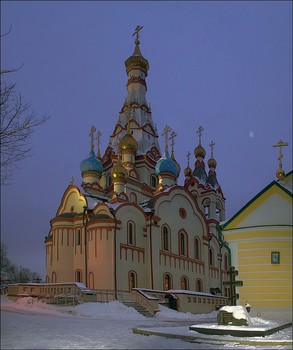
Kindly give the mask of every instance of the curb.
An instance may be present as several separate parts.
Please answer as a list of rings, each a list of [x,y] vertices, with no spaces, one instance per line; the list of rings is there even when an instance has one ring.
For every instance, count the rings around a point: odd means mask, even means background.
[[[223,345],[229,343],[235,343],[243,345],[249,345],[254,346],[252,345],[269,346],[276,346],[280,345],[285,346],[292,346],[292,340],[273,340],[275,341],[267,340],[243,340],[238,338],[232,339],[227,339],[223,340],[219,338],[210,338],[195,336],[190,336],[177,334],[167,333],[156,331],[151,331],[146,329],[136,328],[131,329],[135,335],[136,334],[147,336],[153,335],[156,336],[160,336],[168,338],[174,338],[193,343],[200,343],[211,344],[216,345],[214,344]]]

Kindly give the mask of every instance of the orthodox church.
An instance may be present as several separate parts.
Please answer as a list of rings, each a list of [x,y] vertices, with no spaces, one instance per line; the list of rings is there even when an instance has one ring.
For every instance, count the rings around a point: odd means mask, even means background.
[[[176,133],[167,125],[163,131],[164,148],[162,153],[159,143],[159,135],[154,123],[150,106],[146,98],[147,84],[146,80],[149,69],[149,62],[142,54],[140,49],[139,32],[142,27],[137,27],[135,33],[135,45],[133,53],[125,62],[127,78],[127,95],[121,109],[107,148],[102,157],[100,149],[100,140],[101,132],[92,127],[90,134],[90,145],[88,157],[81,161],[80,168],[82,180],[80,188],[71,182],[65,191],[55,217],[50,221],[51,227],[45,240],[46,248],[46,283],[69,282],[82,282],[89,288],[100,290],[129,291],[133,288],[146,288],[156,290],[187,290],[210,293],[215,290],[227,296],[227,290],[222,288],[222,282],[228,279],[231,258],[229,246],[223,239],[221,232],[218,228],[219,222],[225,220],[225,198],[215,172],[217,163],[213,156],[214,142],[211,143],[211,155],[207,162],[208,172],[205,166],[206,151],[202,144],[202,127],[198,128],[198,144],[194,150],[194,167],[190,165],[190,152],[188,152],[188,163],[184,171],[185,180],[182,185],[178,184],[178,179],[181,168],[175,157],[174,148]],[[97,139],[97,150],[93,143]]]

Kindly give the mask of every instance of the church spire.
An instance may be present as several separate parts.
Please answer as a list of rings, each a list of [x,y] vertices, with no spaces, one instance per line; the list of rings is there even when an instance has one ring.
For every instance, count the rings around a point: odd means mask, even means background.
[[[215,168],[216,170],[217,163],[213,156],[214,147],[215,145],[214,141],[211,141],[210,145],[209,145],[211,149],[211,156],[209,160],[208,161],[209,171],[207,181],[208,185],[209,183],[214,189],[217,184],[218,186],[217,176],[216,178],[216,173]]]
[[[202,131],[205,129],[201,126],[200,125],[197,131],[197,132],[199,139],[199,143],[197,147],[195,148],[194,153],[194,154],[196,158],[195,167],[193,173],[194,176],[197,177],[200,181],[205,183],[205,182],[207,178],[207,173],[206,175],[204,160],[206,153],[205,149],[203,148],[201,144],[201,141]]]
[[[137,155],[147,154],[155,155],[154,161],[160,158],[160,148],[158,140],[158,134],[153,121],[150,106],[146,98],[147,85],[146,80],[149,68],[148,60],[143,57],[140,48],[140,34],[143,27],[141,26],[137,26],[132,36],[135,36],[135,47],[133,53],[125,62],[127,77],[127,95],[120,111],[118,120],[114,129],[113,133],[110,137],[110,141],[112,146],[112,151],[118,155],[119,139],[123,137],[128,127],[129,117],[130,119],[130,132],[137,142],[138,146]]]

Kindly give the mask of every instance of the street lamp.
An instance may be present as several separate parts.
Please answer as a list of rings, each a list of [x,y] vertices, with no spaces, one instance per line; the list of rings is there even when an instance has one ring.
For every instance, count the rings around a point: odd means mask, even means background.
[[[113,242],[114,248],[113,246],[114,250],[113,252],[114,258],[114,288],[115,298],[117,301],[117,261],[116,250],[117,252],[116,244],[116,240],[117,224],[117,220],[115,210],[111,207],[109,207],[109,210],[112,215],[113,215],[114,221],[114,244]]]
[[[88,273],[87,268],[88,270],[87,264],[88,260],[87,255],[87,227],[88,219],[87,221],[88,208],[89,207],[85,206],[83,208],[83,224],[85,233],[84,238],[84,242],[85,254],[84,252],[85,258],[85,286],[88,287],[87,278]]]

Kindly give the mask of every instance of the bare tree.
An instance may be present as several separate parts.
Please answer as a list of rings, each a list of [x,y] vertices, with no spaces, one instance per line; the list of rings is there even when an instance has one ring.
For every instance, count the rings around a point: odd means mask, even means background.
[[[41,282],[41,277],[39,273],[31,271],[31,270],[20,265],[15,264],[8,258],[6,245],[0,241],[1,261],[1,273],[0,280],[1,286],[11,283],[18,283],[37,282]]]
[[[20,161],[28,157],[31,152],[31,148],[28,142],[36,127],[46,122],[49,118],[49,116],[37,116],[31,109],[31,105],[25,102],[21,94],[16,91],[15,84],[3,82],[4,75],[16,71],[14,70],[1,70],[0,75],[1,73],[1,123],[0,136],[1,158],[1,184],[7,184],[11,178],[15,169]]]

